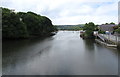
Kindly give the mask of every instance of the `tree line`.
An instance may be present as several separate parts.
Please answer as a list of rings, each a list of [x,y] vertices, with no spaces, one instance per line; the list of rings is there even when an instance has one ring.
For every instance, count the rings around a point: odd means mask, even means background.
[[[47,36],[51,34],[53,32],[57,30],[56,27],[55,28],[52,24],[52,21],[47,17],[46,16],[42,16],[33,12],[30,11],[26,13],[27,12],[16,12],[13,10],[11,10],[7,8],[2,8],[1,6],[2,12],[2,34],[3,38],[27,38],[33,36]]]
[[[84,26],[80,25],[56,25],[57,29],[60,30],[74,30],[72,31],[82,30],[82,27]]]

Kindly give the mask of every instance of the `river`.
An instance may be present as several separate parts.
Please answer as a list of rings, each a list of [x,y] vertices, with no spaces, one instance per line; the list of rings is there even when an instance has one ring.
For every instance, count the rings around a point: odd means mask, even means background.
[[[95,43],[94,40],[83,40],[79,35],[80,32],[78,31],[57,31],[59,32],[55,35],[44,39],[34,38],[36,39],[30,39],[11,41],[3,41],[3,67],[2,71],[3,70],[2,74],[5,75],[117,75],[118,73],[118,51],[117,49],[107,48],[101,45]]]

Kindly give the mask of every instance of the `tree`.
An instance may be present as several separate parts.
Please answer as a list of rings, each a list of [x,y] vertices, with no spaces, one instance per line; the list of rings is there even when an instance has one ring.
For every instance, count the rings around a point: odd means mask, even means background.
[[[119,28],[115,30],[116,32],[120,34],[120,28]]]
[[[44,16],[42,16],[33,12],[30,12],[30,11],[26,13],[24,12],[20,12],[16,13],[13,11],[6,8],[2,8],[3,12],[2,11],[2,16],[3,24],[2,22],[3,27],[2,32],[3,30],[3,38],[25,38],[31,36],[46,36],[52,34],[50,33],[56,30],[57,30],[56,27],[55,28],[52,24],[52,21],[48,18]]]
[[[108,25],[108,23],[105,23],[105,25]]]
[[[89,22],[88,24],[87,22],[83,28],[85,30],[90,30],[94,31],[96,29],[96,25],[92,22]]]
[[[118,25],[120,28],[120,23]]]
[[[21,21],[20,20],[19,16],[11,10],[10,10],[6,8],[2,8],[2,28],[3,38],[24,38],[28,37],[27,28],[26,30],[26,25]]]
[[[85,29],[85,34],[83,35],[87,38],[93,38],[94,36],[93,35],[93,31],[96,30],[96,26],[93,22],[89,22],[88,24],[87,22],[83,28],[84,31]]]
[[[116,24],[112,22],[109,24],[111,24],[115,25]]]
[[[21,13],[18,13],[23,20],[23,21],[27,26],[28,31],[30,35],[43,35],[51,33],[53,31],[54,31],[55,28],[54,27],[52,24],[51,20],[48,18],[47,17],[38,15],[32,12],[23,13],[19,12]]]

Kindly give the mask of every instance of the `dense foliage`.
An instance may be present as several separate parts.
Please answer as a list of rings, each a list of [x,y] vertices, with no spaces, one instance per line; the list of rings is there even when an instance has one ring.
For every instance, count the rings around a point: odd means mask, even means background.
[[[119,24],[113,27],[115,33],[116,32],[120,34],[120,22]]]
[[[19,12],[17,13],[12,10],[10,10],[6,8],[2,8],[2,26],[3,38],[25,38],[31,36],[40,36],[52,34],[50,33],[56,30],[56,29],[52,24],[52,23],[50,19],[44,16],[42,16],[32,12],[26,12],[28,13],[23,12]]]
[[[25,24],[21,21],[20,21],[19,17],[16,13],[11,10],[4,8],[2,8],[2,32],[3,38],[14,38],[27,37],[28,35],[27,31],[26,24]]]
[[[95,31],[97,26],[92,22],[89,22],[88,24],[87,22],[83,28],[84,31],[85,29],[84,37],[87,38],[93,38],[94,37],[93,32],[94,31]]]
[[[119,28],[115,30],[116,32],[120,34],[120,28]]]
[[[105,31],[103,31],[99,30],[98,33],[103,34],[105,34]]]

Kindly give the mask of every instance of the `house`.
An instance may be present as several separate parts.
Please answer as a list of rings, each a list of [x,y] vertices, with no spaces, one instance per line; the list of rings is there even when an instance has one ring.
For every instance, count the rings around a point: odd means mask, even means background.
[[[100,25],[98,26],[99,30],[107,32],[105,31],[110,31],[108,32],[113,33],[114,29],[113,27],[117,25],[109,24],[103,24],[105,25]]]

